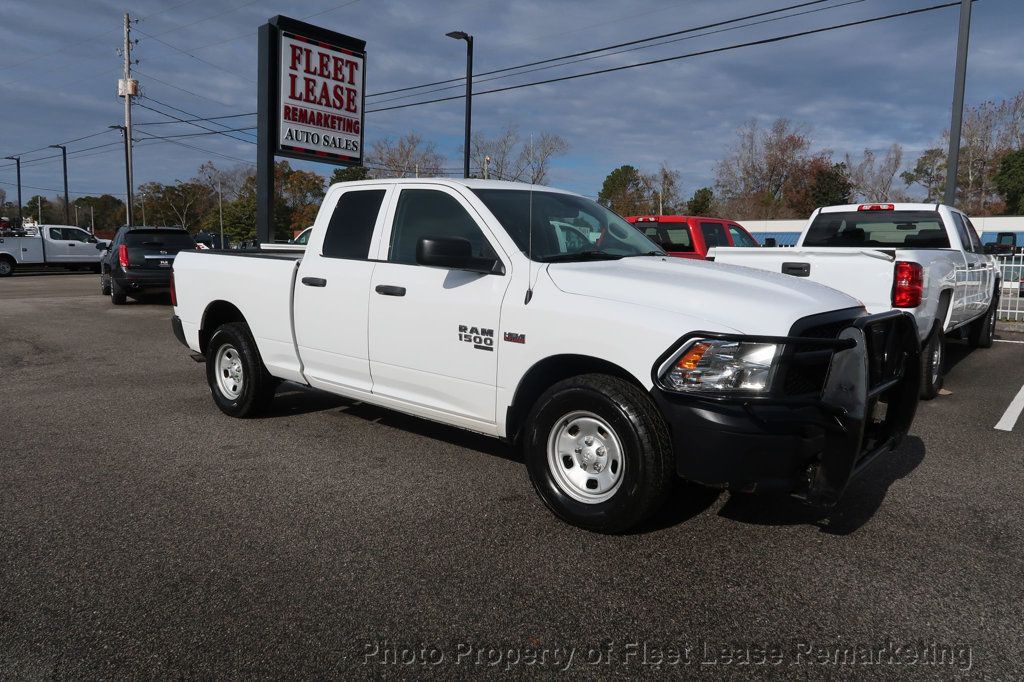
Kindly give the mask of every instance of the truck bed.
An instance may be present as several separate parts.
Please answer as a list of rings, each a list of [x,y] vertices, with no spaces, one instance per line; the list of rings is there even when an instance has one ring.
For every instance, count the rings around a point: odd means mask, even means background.
[[[302,381],[301,367],[292,332],[292,299],[298,263],[303,254],[296,252],[225,251],[212,250],[181,252],[174,261],[175,285],[178,303],[178,313],[187,339],[196,341],[203,324],[202,317],[208,303],[222,301],[237,308],[247,321],[265,364],[271,373],[281,378]]]

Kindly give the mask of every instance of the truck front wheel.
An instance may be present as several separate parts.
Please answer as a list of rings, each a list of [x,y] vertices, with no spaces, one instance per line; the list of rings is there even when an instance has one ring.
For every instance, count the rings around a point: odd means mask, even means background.
[[[215,330],[207,346],[206,365],[207,378],[214,401],[219,409],[230,416],[244,418],[257,415],[264,410],[272,399],[276,388],[275,381],[265,368],[247,327],[241,323],[235,322],[223,325]]]
[[[0,258],[0,277],[7,277],[13,274],[15,267],[15,261],[11,257],[4,256]]]
[[[660,507],[670,489],[674,476],[671,443],[667,427],[649,396],[641,389],[621,379],[607,375],[591,374],[565,379],[551,387],[539,398],[526,422],[524,445],[526,462],[532,484],[544,503],[560,518],[581,528],[604,533],[621,533],[637,525]]]

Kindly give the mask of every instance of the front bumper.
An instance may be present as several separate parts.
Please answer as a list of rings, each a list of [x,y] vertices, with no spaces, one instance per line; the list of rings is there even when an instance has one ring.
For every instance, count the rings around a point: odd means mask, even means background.
[[[670,427],[678,473],[685,478],[710,485],[746,490],[789,492],[815,505],[830,506],[839,500],[849,481],[880,455],[893,449],[908,431],[916,410],[919,384],[918,342],[913,318],[900,311],[854,318],[831,339],[797,336],[748,339],[786,344],[787,351],[782,358],[784,376],[798,376],[785,363],[798,364],[809,356],[824,357],[828,367],[823,383],[797,395],[786,395],[783,388],[764,396],[722,397],[683,395],[664,390],[656,382],[651,394]],[[786,378],[785,385],[799,386],[799,380]]]

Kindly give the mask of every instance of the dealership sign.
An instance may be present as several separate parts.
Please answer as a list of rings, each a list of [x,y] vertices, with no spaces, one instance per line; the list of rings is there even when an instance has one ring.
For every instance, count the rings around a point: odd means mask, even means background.
[[[270,241],[273,210],[274,157],[281,156],[350,166],[363,164],[364,103],[366,60],[365,41],[286,17],[276,15],[258,29],[259,53],[257,160],[257,230],[261,241]]]
[[[335,157],[344,162],[359,161],[362,155],[362,137],[364,66],[364,54],[284,31],[281,36],[278,141],[280,149],[287,152],[310,154],[320,158]]]

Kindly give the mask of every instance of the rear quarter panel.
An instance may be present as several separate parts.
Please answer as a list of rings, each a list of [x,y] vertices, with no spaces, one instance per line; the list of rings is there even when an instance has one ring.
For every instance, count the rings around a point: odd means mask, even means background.
[[[239,309],[249,327],[268,371],[278,378],[302,381],[301,366],[294,342],[291,313],[294,278],[298,260],[290,258],[250,257],[242,255],[228,255],[211,252],[180,252],[173,265],[177,305],[174,310],[181,320],[187,342],[193,350],[200,351],[199,332],[203,325],[204,315],[212,302],[225,301]]]

